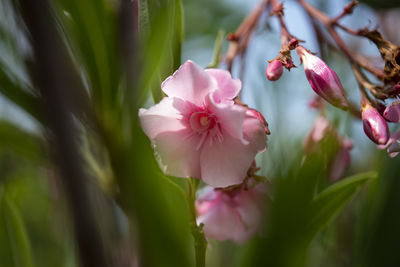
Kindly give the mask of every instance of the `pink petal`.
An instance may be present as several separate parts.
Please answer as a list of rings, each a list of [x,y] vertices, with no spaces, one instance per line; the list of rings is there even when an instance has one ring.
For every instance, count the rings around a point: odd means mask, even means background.
[[[266,149],[267,145],[266,146],[267,138],[264,124],[258,119],[251,116],[246,116],[246,117],[243,123],[243,131],[244,139],[248,141],[253,150],[258,152],[262,152]]]
[[[224,134],[222,142],[206,143],[202,149],[200,157],[200,162],[202,177],[203,181],[209,185],[215,187],[225,187],[241,183],[244,179],[250,166],[253,161],[255,156],[261,149],[265,148],[265,133],[262,127],[257,128],[255,122],[260,126],[260,124],[257,119],[251,119],[250,121],[246,121],[244,125],[245,134],[248,135],[251,140],[247,145],[243,144],[239,139],[234,138],[228,134]],[[260,130],[254,131],[254,130],[262,128]]]
[[[220,194],[223,194],[222,198],[216,203],[213,206],[208,212],[198,217],[197,221],[204,224],[203,229],[207,237],[222,241],[224,240],[231,239],[233,234],[243,231],[241,223],[240,218],[235,208],[229,205],[230,200],[222,200],[223,197],[228,198],[230,197],[221,192]]]
[[[242,127],[246,112],[246,108],[242,106],[234,104],[233,101],[229,102],[217,103],[214,99],[213,95],[206,96],[205,103],[206,108],[214,114],[217,118],[220,125],[225,132],[235,138],[242,140],[243,143],[247,143],[243,138],[243,132]]]
[[[331,181],[335,181],[339,180],[342,176],[345,170],[350,167],[351,161],[351,156],[350,151],[348,148],[342,147],[339,151],[335,156],[333,160],[333,162],[330,168],[330,171],[329,176]]]
[[[183,102],[179,99],[167,98],[163,98],[159,103],[153,106],[147,110],[142,108],[139,111],[139,115],[140,121],[142,128],[145,133],[151,140],[161,133],[166,132],[170,132],[179,131],[185,128],[182,122],[182,116],[180,111],[175,107],[177,102]]]
[[[199,142],[199,136],[192,134],[190,128],[176,132],[166,132],[158,134],[152,141],[160,166],[164,173],[169,175],[181,177],[190,177],[201,178],[201,175],[199,162],[200,155],[199,151],[195,149]]]
[[[217,89],[216,81],[200,67],[191,61],[186,61],[173,75],[169,77],[162,83],[161,87],[164,93],[165,93],[170,97],[176,97],[193,103],[199,106],[202,106],[205,96],[211,92]]]
[[[241,89],[241,81],[238,79],[233,79],[231,75],[228,71],[219,69],[206,69],[205,71],[216,80],[218,88],[218,90],[216,91],[218,95],[218,99],[222,101],[225,100],[231,100],[235,98],[239,93]]]
[[[258,232],[262,223],[262,217],[266,203],[266,198],[257,193],[257,192],[250,189],[249,191],[243,191],[235,198],[235,202],[240,203],[237,208],[238,213],[239,213],[243,223],[244,227],[244,231],[239,232],[235,233],[234,239],[237,243],[242,244],[246,242]]]

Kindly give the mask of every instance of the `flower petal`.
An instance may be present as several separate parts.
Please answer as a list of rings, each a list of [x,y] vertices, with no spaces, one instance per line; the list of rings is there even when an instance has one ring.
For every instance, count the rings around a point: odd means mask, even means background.
[[[261,149],[265,148],[265,133],[261,127],[254,127],[254,121],[261,125],[256,119],[251,119],[246,122],[246,131],[244,132],[251,140],[248,145],[243,144],[240,140],[235,138],[228,134],[224,134],[222,142],[206,143],[202,149],[200,157],[200,162],[202,177],[203,181],[209,185],[215,187],[225,187],[241,183],[246,176],[247,172],[253,161],[255,156]],[[261,132],[255,130],[254,128],[258,129],[261,128]]]
[[[214,94],[209,94],[205,99],[205,104],[206,108],[214,114],[217,118],[219,124],[225,132],[233,137],[241,140],[245,144],[248,142],[243,139],[243,130],[242,130],[244,118],[245,118],[246,108],[242,106],[234,104],[234,102],[232,101],[219,102],[221,103],[216,102],[214,98]]]
[[[247,191],[243,190],[235,199],[235,202],[240,203],[237,207],[237,211],[242,219],[242,222],[244,226],[244,231],[239,232],[235,233],[234,239],[237,243],[242,244],[244,243],[256,234],[260,229],[262,222],[262,217],[267,198],[262,194],[256,190],[251,189]]]
[[[203,103],[205,96],[211,92],[217,89],[216,81],[209,76],[203,69],[191,61],[186,61],[173,75],[169,77],[162,83],[161,87],[164,93],[165,93],[170,97],[175,97],[183,99],[193,103],[199,106]]]
[[[220,101],[227,100],[231,100],[235,98],[239,93],[242,85],[240,80],[238,79],[233,79],[229,71],[218,69],[206,69],[205,71],[216,80],[218,89],[216,92]]]
[[[191,129],[185,129],[177,132],[167,132],[161,133],[154,138],[153,143],[157,159],[161,168],[165,174],[181,177],[190,177],[201,178],[199,159],[200,155],[199,151],[195,149],[199,142],[199,137],[192,133]]]
[[[241,223],[239,215],[235,209],[229,205],[229,200],[225,201],[221,199],[213,205],[213,208],[203,215],[198,217],[197,221],[204,224],[203,230],[205,234],[208,238],[212,238],[221,241],[231,239],[234,232],[235,233],[242,232],[243,225]],[[224,195],[221,197],[225,197],[229,198],[229,197]],[[225,194],[221,192],[220,194]]]
[[[159,103],[153,106],[147,110],[143,108],[139,109],[139,115],[140,121],[142,128],[145,133],[151,140],[161,133],[166,132],[170,132],[179,131],[185,128],[184,124],[182,122],[182,115],[180,111],[176,108],[176,102],[182,102],[181,100],[172,98],[163,98]]]

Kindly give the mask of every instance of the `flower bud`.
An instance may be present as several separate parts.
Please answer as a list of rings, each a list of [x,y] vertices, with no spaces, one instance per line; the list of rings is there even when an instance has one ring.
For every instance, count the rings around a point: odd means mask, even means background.
[[[296,50],[303,63],[306,76],[313,90],[320,96],[333,105],[342,109],[347,109],[348,105],[343,87],[336,73],[322,60],[318,57],[310,53],[302,46],[298,46]]]
[[[363,128],[365,133],[371,140],[377,144],[382,144],[380,145],[386,144],[389,138],[389,133],[388,126],[385,120],[376,109],[369,104],[366,104],[362,109],[362,114]]]
[[[390,122],[399,123],[400,121],[400,101],[396,101],[391,104],[384,110],[383,115],[386,120]]]
[[[270,81],[274,81],[278,80],[281,76],[283,72],[283,66],[280,60],[273,60],[267,67],[265,72],[267,77]]]

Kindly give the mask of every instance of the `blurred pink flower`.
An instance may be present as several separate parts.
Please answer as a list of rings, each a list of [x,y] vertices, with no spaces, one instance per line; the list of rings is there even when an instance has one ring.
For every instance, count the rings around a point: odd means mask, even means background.
[[[303,143],[303,148],[306,153],[310,153],[316,150],[319,146],[320,141],[326,136],[326,134],[332,127],[329,122],[326,118],[322,116],[318,116],[314,123],[314,124]]]
[[[142,128],[152,142],[160,165],[165,174],[176,176],[200,178],[206,183],[214,187],[224,187],[241,183],[256,154],[266,149],[266,137],[263,123],[253,116],[246,115],[247,108],[234,103],[233,99],[237,96],[241,89],[241,81],[232,78],[228,71],[217,69],[208,69],[204,70],[191,61],[187,61],[171,76],[162,83],[161,88],[167,96],[157,104],[148,109],[139,109],[139,115]]]
[[[351,164],[351,156],[350,152],[353,147],[353,143],[350,139],[346,138],[343,139],[339,141],[341,141],[341,142],[339,151],[337,152],[332,161],[330,165],[329,177],[331,181],[335,181],[339,180],[342,176],[345,170],[349,168]]]
[[[350,152],[353,147],[353,142],[348,138],[339,136],[336,130],[324,116],[318,116],[312,128],[308,134],[303,144],[303,148],[305,153],[312,153],[316,151],[320,146],[323,139],[329,135],[336,139],[339,147],[333,156],[331,162],[329,163],[328,176],[331,181],[335,181],[339,180],[342,176],[345,170],[349,168],[351,163],[351,156]]]
[[[306,76],[313,90],[320,96],[333,105],[343,109],[347,109],[348,105],[344,90],[339,78],[335,72],[320,58],[310,53],[308,50],[301,46],[297,46],[296,50],[303,63]]]
[[[229,191],[207,187],[200,191],[200,195],[196,201],[197,220],[199,224],[204,224],[203,229],[206,237],[221,241],[230,239],[239,244],[245,243],[259,231],[263,221],[263,216],[266,206],[268,198],[265,183],[259,183],[246,189],[244,185]]]

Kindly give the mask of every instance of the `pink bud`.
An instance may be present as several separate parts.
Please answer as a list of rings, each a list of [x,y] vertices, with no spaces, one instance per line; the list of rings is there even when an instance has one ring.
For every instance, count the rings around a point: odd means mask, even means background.
[[[270,81],[274,81],[278,80],[281,76],[283,72],[283,66],[280,60],[273,60],[267,67],[265,72],[267,77]]]
[[[400,121],[400,101],[396,101],[391,104],[384,110],[383,115],[386,120],[390,122],[399,123]]]
[[[306,76],[313,90],[320,96],[333,105],[342,109],[347,109],[348,105],[343,87],[336,73],[322,60],[318,57],[310,53],[302,46],[298,46],[296,50],[302,61],[303,62]]]
[[[364,131],[367,136],[374,142],[381,145],[386,144],[389,138],[389,131],[388,126],[385,120],[376,109],[371,106],[370,104],[366,104],[362,109],[362,118]]]

